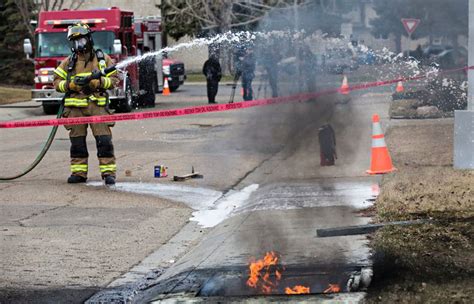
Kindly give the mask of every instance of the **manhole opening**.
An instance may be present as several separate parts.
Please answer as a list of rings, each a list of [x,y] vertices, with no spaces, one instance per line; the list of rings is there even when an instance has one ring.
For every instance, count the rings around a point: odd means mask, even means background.
[[[225,272],[216,272],[207,280],[202,285],[197,295],[201,297],[226,296],[269,296],[282,295],[305,294],[330,294],[355,291],[352,284],[355,277],[360,277],[361,267],[335,267],[313,266],[302,267],[300,266],[288,266],[281,268],[278,272],[274,271],[264,272],[256,283],[249,281],[250,270],[243,269]]]

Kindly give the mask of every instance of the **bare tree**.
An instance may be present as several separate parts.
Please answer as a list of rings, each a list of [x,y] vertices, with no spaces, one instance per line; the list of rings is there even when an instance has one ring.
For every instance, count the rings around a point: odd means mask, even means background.
[[[254,24],[261,20],[269,10],[276,8],[287,8],[296,5],[302,5],[310,3],[310,0],[244,0],[240,1],[224,0],[164,0],[162,7],[164,8],[166,21],[169,24],[181,25],[184,31],[196,30],[200,31],[217,32],[225,32],[229,30]]]
[[[51,11],[60,10],[64,8],[73,9],[71,10],[76,10],[78,9],[84,4],[85,0],[68,0],[70,1],[64,0],[34,0],[37,5],[39,11]]]
[[[272,9],[277,8],[285,8],[290,7],[296,4],[299,5],[315,0],[241,0],[237,1],[229,0],[163,0],[161,6],[164,23],[167,34],[176,39],[178,39],[186,35],[194,36],[205,33],[209,35],[226,32],[230,30],[248,29],[257,24],[260,20],[264,18],[266,13]],[[220,59],[223,64],[224,71],[231,67],[231,50],[219,45],[214,47],[219,48]]]

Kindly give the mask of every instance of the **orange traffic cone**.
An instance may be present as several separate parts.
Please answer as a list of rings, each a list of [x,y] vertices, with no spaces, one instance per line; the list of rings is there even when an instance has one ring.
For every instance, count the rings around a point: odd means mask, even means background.
[[[372,175],[388,173],[397,169],[393,167],[391,158],[387,147],[385,141],[383,132],[380,124],[380,120],[379,115],[375,114],[372,119],[373,123],[372,142],[371,164],[370,169],[365,172]]]
[[[168,78],[166,77],[165,76],[163,90],[162,94],[163,96],[167,96],[170,95],[170,91],[168,82]]]
[[[340,89],[340,93],[343,95],[348,95],[350,91],[348,83],[347,76],[344,75],[342,84]]]
[[[396,92],[399,93],[405,92],[404,91],[404,89],[402,81],[399,81],[397,84],[396,88]]]

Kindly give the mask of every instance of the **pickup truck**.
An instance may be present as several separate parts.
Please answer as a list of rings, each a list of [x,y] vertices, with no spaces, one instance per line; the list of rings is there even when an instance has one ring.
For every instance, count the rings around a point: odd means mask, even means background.
[[[177,90],[181,84],[183,85],[186,78],[184,63],[180,61],[172,59],[167,58],[163,58],[162,62],[163,66],[163,77],[167,77],[170,90],[173,92]]]

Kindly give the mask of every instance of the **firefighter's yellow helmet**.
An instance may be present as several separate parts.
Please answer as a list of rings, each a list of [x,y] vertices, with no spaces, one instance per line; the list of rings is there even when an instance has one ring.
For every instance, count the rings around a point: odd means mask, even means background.
[[[71,41],[71,40],[76,39],[82,37],[90,37],[91,33],[90,27],[86,24],[79,23],[68,27],[67,39]]]

